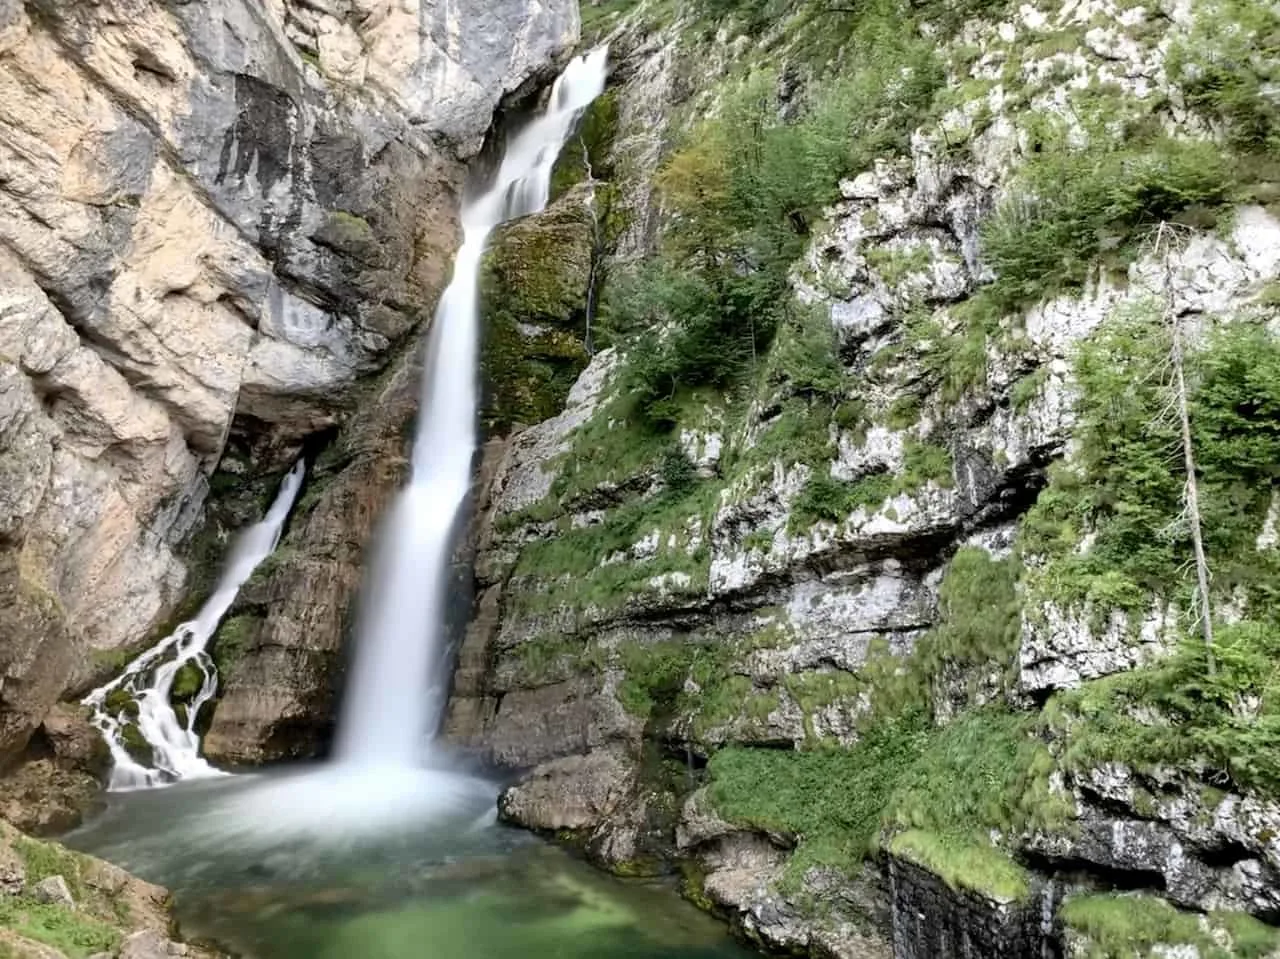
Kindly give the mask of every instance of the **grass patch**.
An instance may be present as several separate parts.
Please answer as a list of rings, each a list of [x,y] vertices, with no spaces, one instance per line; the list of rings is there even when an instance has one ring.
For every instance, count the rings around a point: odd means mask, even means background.
[[[58,949],[72,959],[82,959],[95,953],[112,952],[119,947],[122,937],[120,931],[102,922],[80,914],[63,906],[41,903],[25,898],[6,898],[0,901],[0,924],[22,936]]]
[[[1014,862],[1004,853],[988,844],[962,841],[918,830],[909,830],[895,836],[888,847],[892,854],[915,863],[937,875],[952,888],[972,890],[999,900],[1013,902],[1025,899],[1029,891],[1027,871]]]
[[[1263,959],[1280,946],[1280,932],[1240,913],[1214,912],[1205,919],[1199,915],[1178,910],[1163,899],[1145,895],[1098,894],[1072,896],[1064,903],[1060,913],[1066,928],[1087,939],[1080,954],[1084,959],[1109,959],[1116,956],[1152,957],[1154,947],[1184,945],[1196,947],[1202,959]],[[1229,942],[1223,944],[1215,935],[1226,932]]]
[[[62,876],[66,881],[74,899],[78,902],[85,896],[85,890],[81,877],[81,860],[77,854],[55,843],[36,840],[23,836],[14,838],[13,847],[24,862],[27,885],[33,885],[51,876]]]
[[[978,711],[941,730],[932,727],[924,710],[916,709],[869,723],[861,739],[849,749],[823,748],[806,751],[730,748],[714,755],[710,762],[710,797],[720,814],[734,823],[795,836],[798,848],[789,863],[783,885],[796,889],[808,868],[820,865],[850,870],[879,846],[883,830],[929,831],[936,849],[989,846],[988,830],[1060,822],[1067,811],[1048,792],[1048,772],[1053,766],[1044,748],[1031,736],[1032,718],[990,710]],[[999,870],[993,863],[1004,854],[993,849],[976,855],[972,871],[963,870],[954,852],[948,862],[952,882],[1003,896],[1013,887],[1014,866]]]

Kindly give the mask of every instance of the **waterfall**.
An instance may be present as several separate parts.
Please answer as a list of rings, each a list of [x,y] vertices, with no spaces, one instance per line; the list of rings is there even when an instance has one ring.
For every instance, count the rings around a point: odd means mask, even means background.
[[[345,830],[446,805],[488,789],[471,779],[437,772],[425,779],[413,771],[427,736],[438,727],[448,688],[444,624],[445,594],[453,529],[470,484],[476,442],[479,329],[479,270],[488,235],[503,221],[542,210],[548,202],[553,165],[582,111],[604,90],[607,48],[573,58],[554,85],[545,110],[510,140],[493,183],[463,204],[463,242],[429,334],[410,482],[396,497],[383,523],[361,601],[354,656],[339,724],[334,774],[305,777],[245,797],[226,812],[236,827],[262,826],[277,835],[304,830],[327,831],[341,821]],[[121,675],[85,698],[114,758],[111,789],[132,789],[223,775],[200,756],[196,725],[200,710],[217,692],[217,673],[205,648],[243,583],[274,548],[303,478],[301,461],[289,473],[266,517],[241,535],[215,592],[196,617],[129,664]],[[188,663],[201,672],[201,685],[181,718],[170,700],[175,679]],[[153,767],[138,762],[126,749],[126,736],[133,727],[151,748]],[[380,766],[382,788],[371,793],[366,769]],[[385,808],[374,810],[376,793]]]
[[[178,626],[173,633],[129,663],[117,678],[90,693],[82,702],[92,708],[92,721],[104,736],[114,761],[109,789],[122,790],[164,785],[181,780],[223,775],[199,755],[200,740],[195,728],[202,708],[217,692],[217,674],[206,648],[245,581],[276,546],[304,476],[305,464],[300,459],[281,483],[280,490],[264,518],[239,535],[215,590],[193,619]],[[201,674],[200,685],[180,718],[170,699],[173,685],[180,671],[188,664]],[[131,725],[150,748],[153,766],[142,764],[129,753],[124,740]]]
[[[418,759],[425,737],[438,727],[446,696],[444,616],[451,533],[470,484],[476,441],[479,325],[478,278],[485,245],[493,229],[506,220],[542,210],[548,202],[552,168],[580,113],[604,90],[607,50],[603,47],[573,59],[555,82],[546,109],[508,143],[498,173],[485,191],[463,203],[462,220],[464,239],[455,261],[453,277],[438,306],[428,342],[410,483],[391,506],[366,584],[335,751],[339,762],[391,766],[410,765]]]

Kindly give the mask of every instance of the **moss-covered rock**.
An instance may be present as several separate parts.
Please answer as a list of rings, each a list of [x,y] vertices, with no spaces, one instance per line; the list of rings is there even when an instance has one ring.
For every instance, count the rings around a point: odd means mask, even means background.
[[[176,702],[188,702],[199,692],[204,682],[204,674],[195,662],[187,662],[180,667],[175,675],[171,690],[171,699]]]
[[[618,111],[616,90],[609,90],[596,99],[584,113],[575,136],[570,139],[561,153],[553,170],[551,184],[551,198],[555,200],[587,179],[606,180],[612,177],[611,153],[617,129]]]
[[[481,294],[486,317],[500,310],[525,323],[543,322],[569,327],[585,307],[594,239],[594,220],[590,209],[591,187],[584,185],[569,192],[541,213],[521,219],[500,229],[494,236],[482,267]]]
[[[584,343],[597,237],[589,186],[574,189],[542,213],[513,223],[497,233],[485,260],[481,280],[481,298],[485,333],[482,362],[489,387],[485,416],[487,429],[502,432],[515,423],[535,423],[556,414],[588,358]]]

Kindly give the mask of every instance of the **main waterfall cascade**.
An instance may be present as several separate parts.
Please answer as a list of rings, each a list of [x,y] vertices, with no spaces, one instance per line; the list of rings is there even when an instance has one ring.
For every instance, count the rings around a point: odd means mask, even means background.
[[[493,229],[506,220],[540,211],[548,203],[552,169],[581,112],[604,90],[608,50],[602,47],[572,60],[554,84],[546,109],[510,140],[491,185],[463,204],[464,239],[429,334],[410,482],[388,510],[365,584],[333,763],[319,769],[229,789],[201,817],[200,839],[211,850],[241,838],[255,845],[321,840],[342,843],[427,819],[473,824],[493,819],[495,785],[449,768],[445,755],[424,748],[440,721],[448,686],[444,605],[452,531],[471,484],[478,414],[479,272],[486,243]],[[205,647],[243,582],[274,547],[302,479],[301,462],[289,475],[267,517],[242,537],[215,592],[197,617],[133,662],[120,677],[86,697],[116,761],[111,788],[121,790],[223,775],[200,757],[195,725],[199,708],[216,693],[217,676]],[[124,749],[123,730],[129,716],[112,710],[119,689],[137,701],[137,728],[155,753],[156,769],[141,766]],[[204,674],[203,685],[181,721],[169,701],[175,675],[190,661]]]
[[[217,693],[217,673],[206,648],[240,589],[260,563],[274,551],[304,477],[306,464],[300,459],[286,476],[275,499],[264,518],[239,535],[216,588],[193,620],[181,624],[167,637],[128,664],[120,676],[90,693],[82,702],[92,708],[92,721],[102,733],[114,759],[109,789],[120,790],[166,785],[179,780],[223,775],[199,755],[200,739],[195,730],[201,709]],[[180,719],[171,701],[172,686],[180,671],[189,664],[201,673],[200,686]],[[132,723],[151,750],[153,767],[138,762],[125,746],[126,727]]]
[[[349,675],[336,748],[339,762],[402,765],[416,761],[425,736],[438,726],[448,686],[443,645],[444,595],[452,527],[471,483],[476,438],[479,323],[478,276],[485,245],[492,230],[505,220],[542,210],[548,202],[552,168],[581,111],[604,90],[607,50],[603,47],[571,61],[554,85],[545,111],[510,141],[494,181],[462,209],[464,239],[456,258],[453,277],[440,302],[430,336],[410,482],[393,504],[363,601],[353,668]]]

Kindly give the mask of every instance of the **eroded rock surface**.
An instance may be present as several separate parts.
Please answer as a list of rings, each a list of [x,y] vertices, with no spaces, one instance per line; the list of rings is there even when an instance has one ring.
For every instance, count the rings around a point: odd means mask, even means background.
[[[284,469],[310,436],[344,423],[365,386],[429,319],[457,242],[456,216],[465,160],[477,151],[499,99],[548,69],[578,34],[577,4],[563,0],[485,4],[267,3],[225,0],[193,5],[114,1],[92,4],[29,0],[0,7],[0,304],[0,760],[17,755],[54,700],[99,678],[106,653],[143,642],[191,587],[206,588],[212,570],[192,567],[183,554],[209,496],[209,480],[231,439],[248,454],[252,476]],[[213,542],[196,563],[215,566],[221,549]],[[334,647],[340,638],[312,629],[318,648]]]

